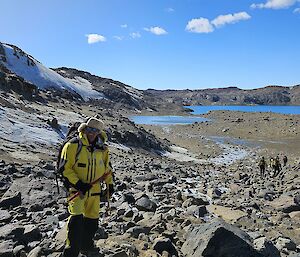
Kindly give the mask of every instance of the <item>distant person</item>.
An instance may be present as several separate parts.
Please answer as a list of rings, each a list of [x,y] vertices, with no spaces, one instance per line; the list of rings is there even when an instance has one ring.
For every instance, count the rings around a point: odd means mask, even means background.
[[[267,165],[264,157],[262,157],[259,162],[260,174],[261,177],[265,177],[266,173],[265,175],[266,167]]]
[[[95,247],[93,239],[98,227],[100,207],[100,200],[101,190],[100,181],[104,180],[108,188],[107,197],[110,197],[113,191],[112,171],[109,162],[109,151],[104,139],[101,136],[104,126],[102,121],[92,116],[87,122],[81,124],[78,128],[79,135],[75,137],[65,144],[62,150],[60,162],[60,168],[63,172],[63,175],[69,184],[68,210],[70,215],[68,222],[68,227],[66,243],[63,255],[65,257],[77,257],[80,252],[86,255],[99,253],[99,249]]]
[[[286,166],[287,164],[288,159],[286,155],[283,157],[283,166]]]
[[[280,161],[279,156],[277,156],[274,161],[274,173],[273,177],[277,177],[275,176],[279,175],[280,172],[282,168],[281,165]]]
[[[272,170],[274,175],[275,170],[275,159],[272,157],[270,157],[269,162],[269,167],[271,171],[270,170],[270,174]]]

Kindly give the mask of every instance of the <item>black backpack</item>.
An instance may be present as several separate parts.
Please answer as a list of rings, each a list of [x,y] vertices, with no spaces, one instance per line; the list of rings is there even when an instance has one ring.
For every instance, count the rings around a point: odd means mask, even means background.
[[[63,160],[61,160],[61,155],[63,148],[67,142],[76,143],[78,143],[75,159],[76,160],[82,148],[82,143],[80,139],[79,138],[78,127],[79,127],[81,123],[79,122],[74,122],[68,130],[66,137],[59,147],[57,156],[56,161],[56,165],[55,174],[58,193],[60,193],[59,189],[58,180],[59,180],[63,183],[64,187],[68,190],[72,184],[69,182],[67,178],[63,176],[64,166]]]

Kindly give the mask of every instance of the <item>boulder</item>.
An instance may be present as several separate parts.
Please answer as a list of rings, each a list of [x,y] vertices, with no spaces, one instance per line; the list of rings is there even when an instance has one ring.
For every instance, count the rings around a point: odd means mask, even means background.
[[[141,211],[154,212],[156,212],[155,211],[157,207],[156,203],[151,200],[150,200],[148,196],[144,194],[141,198],[138,199],[135,203],[136,208]]]
[[[20,205],[21,205],[21,193],[19,191],[15,192],[12,192],[8,190],[3,196],[0,201],[0,208],[9,209],[11,207],[16,207]]]
[[[209,223],[197,226],[187,232],[186,240],[181,249],[181,250],[186,256],[193,257],[197,257],[201,256],[206,257],[225,257],[223,256],[242,257],[248,256],[255,257],[263,257],[258,251],[254,249],[249,235],[238,228],[231,225],[220,219],[216,219]]]
[[[300,205],[296,204],[293,197],[286,195],[281,195],[281,196],[270,203],[270,204],[275,210],[285,212],[283,213],[288,213],[296,211],[300,211]]]
[[[35,225],[25,225],[24,228],[25,229],[24,232],[23,237],[25,242],[31,242],[40,240],[42,235],[41,234],[40,229]]]
[[[15,240],[21,239],[22,235],[23,237],[24,230],[25,230],[23,226],[17,224],[13,224],[11,223],[0,227],[0,239],[17,239]]]
[[[254,244],[254,248],[265,257],[280,257],[280,253],[276,247],[274,246],[272,242],[265,237],[260,237],[256,239],[255,239],[253,243]]]
[[[178,250],[177,252],[176,248],[169,238],[158,238],[154,240],[153,246],[152,248],[157,252],[160,254],[161,254],[165,251],[166,252],[168,252],[169,256],[178,256]]]
[[[281,250],[282,251],[284,249],[291,251],[295,251],[297,246],[291,239],[283,237],[279,237],[276,242],[276,245],[277,249]]]

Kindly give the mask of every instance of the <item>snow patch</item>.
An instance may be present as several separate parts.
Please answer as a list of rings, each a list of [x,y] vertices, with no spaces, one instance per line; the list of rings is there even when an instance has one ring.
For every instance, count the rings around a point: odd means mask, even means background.
[[[0,61],[5,67],[17,75],[21,77],[26,81],[31,83],[42,89],[54,88],[60,90],[66,90],[75,93],[79,94],[84,100],[95,99],[100,99],[104,97],[102,93],[100,93],[93,89],[92,84],[83,78],[77,77],[74,79],[67,79],[63,77],[54,71],[44,66],[38,61],[33,58],[22,51],[18,49],[6,44],[2,44],[4,48],[7,61]]]

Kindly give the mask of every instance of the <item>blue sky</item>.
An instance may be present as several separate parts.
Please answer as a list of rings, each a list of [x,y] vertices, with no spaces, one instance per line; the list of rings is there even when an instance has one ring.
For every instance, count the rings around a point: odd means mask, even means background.
[[[194,89],[235,86],[245,89],[255,88],[271,85],[293,86],[300,83],[300,0],[294,0],[109,0],[105,1],[99,0],[1,0],[0,31],[0,41],[17,45],[48,67],[71,67],[87,71],[93,74],[114,79],[141,89],[153,88],[158,89]]]

